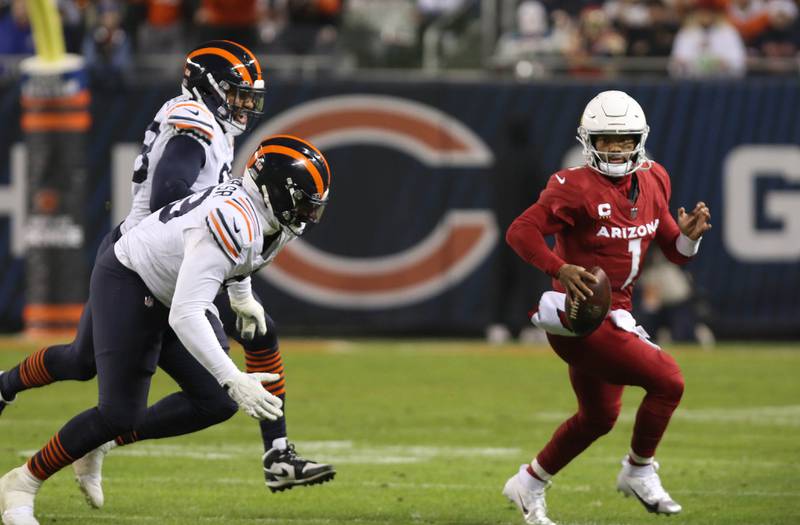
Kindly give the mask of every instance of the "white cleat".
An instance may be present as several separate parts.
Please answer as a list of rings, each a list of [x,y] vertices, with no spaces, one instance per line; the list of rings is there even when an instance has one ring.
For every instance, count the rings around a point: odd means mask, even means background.
[[[506,483],[502,492],[522,513],[526,524],[533,525],[557,525],[545,515],[547,510],[545,499],[545,491],[550,485],[549,481],[538,490],[530,490],[520,478],[520,476],[527,475],[526,470],[528,465],[521,465],[520,471],[509,479]]]
[[[92,508],[101,508],[104,503],[104,495],[102,485],[102,466],[105,455],[117,444],[113,441],[110,441],[95,449],[76,461],[72,464],[75,475],[75,479],[87,502]]]
[[[26,464],[10,471],[0,479],[0,513],[3,525],[40,525],[34,516],[34,503],[35,497],[43,482],[31,474]]]
[[[648,512],[669,515],[680,513],[683,507],[673,500],[663,487],[657,472],[659,465],[656,461],[645,467],[635,467],[629,463],[627,456],[623,459],[621,470],[617,478],[617,490],[623,493],[626,497],[633,496],[639,500]]]

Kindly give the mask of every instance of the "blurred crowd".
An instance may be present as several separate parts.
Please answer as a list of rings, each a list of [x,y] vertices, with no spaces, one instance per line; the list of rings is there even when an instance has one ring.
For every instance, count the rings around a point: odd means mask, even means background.
[[[475,0],[54,0],[61,14],[68,51],[85,55],[96,77],[108,83],[120,82],[136,58],[159,53],[182,53],[203,40],[222,38],[238,40],[262,54],[334,57],[362,67],[424,67],[433,48],[437,67],[470,68],[487,66],[514,71],[520,76],[538,76],[559,72],[575,75],[612,74],[623,60],[628,66],[663,64],[659,70],[679,77],[740,76],[750,72],[747,65],[758,61],[760,73],[795,72],[800,40],[797,0],[497,0],[490,2]],[[24,55],[34,53],[25,0],[0,0],[0,55]],[[487,25],[487,6],[493,6],[490,21]]]
[[[529,70],[533,71],[537,60],[543,61],[539,67],[546,67],[546,59],[555,57],[566,62],[568,71],[574,74],[592,74],[604,72],[597,59],[622,57],[637,58],[660,57],[667,60],[669,73],[678,77],[741,76],[746,73],[748,57],[761,57],[764,72],[779,72],[785,64],[797,58],[800,47],[800,24],[798,20],[798,4],[793,0],[622,0],[588,1],[523,0],[517,4],[516,27],[504,33],[498,43],[497,55],[508,62],[530,60]]]

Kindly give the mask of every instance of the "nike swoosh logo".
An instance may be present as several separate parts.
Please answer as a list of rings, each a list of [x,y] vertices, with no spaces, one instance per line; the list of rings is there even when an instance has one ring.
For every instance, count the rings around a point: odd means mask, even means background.
[[[234,219],[233,225],[234,231],[237,233],[239,233],[241,230],[236,221]]]
[[[558,176],[560,175],[555,175],[560,184],[564,184],[566,182],[566,178],[564,177]]]
[[[650,513],[656,513],[658,509],[658,502],[651,504],[647,503],[631,486],[631,490],[636,497]]]
[[[200,115],[199,114],[199,110],[192,110],[187,108],[187,111],[196,116]]]
[[[519,506],[522,510],[522,511],[526,516],[528,513],[528,509],[524,503],[523,499],[522,498],[518,493],[514,493],[515,498],[518,502]]]

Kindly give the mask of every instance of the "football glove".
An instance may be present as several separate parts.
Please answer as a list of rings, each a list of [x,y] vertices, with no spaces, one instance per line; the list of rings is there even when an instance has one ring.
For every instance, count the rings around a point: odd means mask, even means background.
[[[264,308],[252,295],[250,295],[240,301],[230,296],[230,303],[233,310],[237,316],[236,327],[242,338],[249,341],[253,339],[257,330],[259,335],[264,335],[267,331]]]
[[[274,421],[283,415],[281,408],[282,404],[281,399],[273,395],[263,387],[262,382],[274,382],[280,379],[279,374],[263,373],[247,373],[239,372],[222,384],[230,396],[245,413],[254,418],[260,420],[266,419]]]

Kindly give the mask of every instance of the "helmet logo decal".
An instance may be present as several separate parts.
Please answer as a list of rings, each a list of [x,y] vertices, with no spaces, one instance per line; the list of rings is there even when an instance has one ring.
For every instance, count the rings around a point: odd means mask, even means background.
[[[497,242],[498,234],[493,214],[486,209],[450,209],[445,211],[436,226],[414,245],[389,255],[376,257],[353,257],[330,254],[298,239],[286,246],[269,267],[257,275],[283,291],[309,302],[332,307],[358,309],[402,307],[429,299],[456,286],[486,260]],[[389,148],[409,155],[427,167],[489,167],[494,161],[491,150],[471,129],[449,115],[430,106],[396,97],[367,95],[327,96],[284,111],[254,131],[241,151],[254,151],[263,136],[281,134],[299,135],[326,151],[338,147],[373,145]]]

